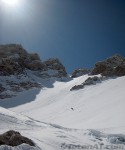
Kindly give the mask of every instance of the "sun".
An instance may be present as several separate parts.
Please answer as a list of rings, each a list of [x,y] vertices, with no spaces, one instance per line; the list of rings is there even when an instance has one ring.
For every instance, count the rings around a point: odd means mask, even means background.
[[[12,6],[14,6],[18,4],[18,0],[1,0],[6,4]]]

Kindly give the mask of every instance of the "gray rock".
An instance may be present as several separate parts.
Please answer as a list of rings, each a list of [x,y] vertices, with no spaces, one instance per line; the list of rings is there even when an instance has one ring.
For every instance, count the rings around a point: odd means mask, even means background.
[[[8,44],[10,45],[0,45],[0,75],[10,75],[24,73],[22,72],[26,69],[35,70],[39,70],[43,68],[43,65],[38,54],[34,53],[36,54],[30,54],[20,45],[12,44]]]
[[[21,45],[15,44],[10,44],[6,45],[0,45],[0,91],[0,99],[10,98],[11,97],[15,96],[20,92],[25,91],[23,90],[28,90],[32,88],[39,88],[43,87],[39,84],[41,83],[37,83],[36,76],[37,76],[43,79],[47,79],[55,77],[54,78],[54,80],[62,78],[67,76],[67,73],[65,68],[62,64],[58,59],[54,59],[52,58],[44,62],[41,61],[39,55],[35,53],[33,54],[28,53]],[[3,83],[4,87],[2,85]],[[13,79],[14,77],[14,81]]]
[[[72,73],[71,77],[74,78],[82,76],[90,73],[91,71],[91,70],[84,68],[82,69],[77,69]]]
[[[82,84],[80,85],[76,85],[71,88],[70,91],[79,90],[84,88],[84,85]]]
[[[31,146],[35,146],[34,142],[30,139],[27,138],[23,136],[18,132],[11,130],[1,135],[0,136],[0,145],[3,145],[16,146],[20,145],[24,143],[30,145]]]
[[[101,79],[99,77],[95,76],[93,77],[91,77],[87,78],[83,84],[84,85],[92,85],[98,83],[96,82],[101,82]]]
[[[4,91],[5,89],[2,85],[1,83],[0,85],[0,93]]]
[[[65,68],[59,60],[57,59],[52,58],[44,62],[41,61],[39,55],[35,53],[33,54],[28,53],[21,45],[11,44],[7,45],[0,45],[0,75],[5,76],[14,75],[16,74],[20,74],[24,73],[25,69],[28,69],[32,71],[46,71],[52,69],[50,70],[55,70],[59,72],[52,76],[55,77],[66,77],[67,75],[66,69]]]
[[[70,91],[82,89],[86,86],[94,85],[101,82],[103,78],[101,77],[93,76],[95,77],[88,77],[82,84],[73,86],[70,90]]]
[[[104,75],[105,76],[121,76],[125,75],[125,69],[124,71],[125,65],[125,58],[119,55],[115,55],[111,57],[106,60],[105,60],[101,62],[96,63],[94,68],[93,69],[91,74],[93,75],[100,74]]]
[[[23,82],[19,84],[20,87],[24,89],[28,90],[34,87],[40,88],[41,86],[41,85],[35,82]]]
[[[59,78],[68,76],[67,75],[67,73],[65,68],[60,61],[56,58],[57,59],[52,58],[48,60],[43,63],[46,67],[46,70],[54,70],[59,72],[52,76],[54,77],[58,77]]]
[[[125,74],[125,65],[120,65],[116,67],[114,73],[115,71],[115,75],[118,76],[124,76]]]

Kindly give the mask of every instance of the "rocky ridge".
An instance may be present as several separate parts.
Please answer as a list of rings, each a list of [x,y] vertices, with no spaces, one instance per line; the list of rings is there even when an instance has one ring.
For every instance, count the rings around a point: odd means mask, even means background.
[[[82,89],[87,86],[94,85],[98,83],[100,83],[104,80],[106,80],[110,78],[111,77],[117,77],[124,76],[125,74],[125,58],[120,55],[116,54],[118,55],[115,55],[103,61],[99,62],[97,62],[91,72],[88,73],[89,77],[82,83],[78,85],[73,86],[70,90],[71,91]],[[96,76],[94,75],[100,75],[100,77]],[[80,73],[79,69],[77,72]],[[76,77],[78,76],[73,76]]]
[[[100,83],[106,78],[101,76],[100,77],[96,76],[92,76],[94,77],[89,77],[81,84],[73,86],[70,90],[70,91],[82,89],[87,86],[94,85],[98,84],[96,83]]]
[[[37,53],[28,53],[21,45],[17,44],[9,44],[7,45],[0,45],[0,99],[11,98],[9,97],[15,96],[20,92],[24,90],[28,90],[32,88],[41,88],[42,86],[42,82],[38,82],[36,79],[37,77],[43,80],[47,80],[51,78],[55,80],[61,79],[68,76],[65,68],[61,62],[56,58],[51,58],[43,62]],[[92,70],[86,68],[78,69],[77,69],[72,73],[71,78],[74,78],[85,75],[89,75],[88,79],[84,82],[79,85],[77,85],[73,86],[70,90],[76,90],[84,88],[86,86],[98,83],[98,82],[102,82],[104,78],[113,77],[124,76],[125,74],[125,58],[119,55],[115,55],[103,61],[99,62],[97,62]],[[94,75],[99,75],[100,73],[101,77],[96,76]]]
[[[80,77],[81,76],[88,74],[92,71],[91,70],[86,68],[82,68],[84,69],[78,69],[74,70],[72,74],[71,75],[72,78]]]
[[[96,63],[91,73],[93,75],[102,74],[104,76],[111,76],[109,77],[114,76],[124,76],[125,74],[125,58],[120,55],[116,54],[118,55],[115,55],[103,61],[99,62]]]
[[[38,88],[42,87],[42,84],[35,80],[36,77],[38,77],[42,79],[56,78],[59,79],[67,76],[67,73],[65,68],[59,60],[54,58],[53,58],[46,60],[48,61],[42,62],[38,54],[37,53],[33,53],[33,54],[27,52],[21,45],[15,44],[9,44],[7,45],[0,45],[0,99],[9,98],[15,95],[24,90],[28,90],[32,88]]]

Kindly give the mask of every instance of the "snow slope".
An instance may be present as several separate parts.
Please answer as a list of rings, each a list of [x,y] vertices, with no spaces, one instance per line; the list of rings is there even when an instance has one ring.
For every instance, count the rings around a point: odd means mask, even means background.
[[[71,149],[71,146],[76,146],[78,149],[78,146],[94,145],[95,144],[102,145],[106,146],[106,144],[125,144],[125,122],[124,118],[125,96],[125,76],[113,79],[109,79],[95,85],[87,86],[83,89],[76,91],[69,91],[74,85],[83,83],[88,76],[87,75],[67,81],[55,81],[57,82],[52,81],[52,86],[47,85],[50,81],[43,83],[44,88],[41,89],[41,91],[37,92],[33,89],[19,94],[18,96],[11,99],[7,99],[0,102],[0,105],[8,107],[7,103],[14,104],[17,100],[17,105],[9,105],[12,106],[9,110],[0,107],[0,134],[10,129],[16,130],[20,132],[21,134],[30,138],[36,143],[38,149],[40,148],[44,150],[54,150]],[[33,98],[33,92],[35,96]],[[26,101],[26,103],[23,102]]]
[[[55,87],[53,88],[45,88],[37,95],[35,100],[26,104],[13,108],[11,108],[11,110],[25,114],[29,116],[38,120],[50,123],[61,125],[65,127],[71,128],[84,129],[93,129],[114,128],[118,128],[124,126],[125,126],[125,120],[123,120],[124,116],[125,100],[125,76],[113,79],[109,79],[95,85],[89,86],[77,91],[70,91],[71,87],[77,84],[81,84],[88,76],[87,75],[72,80],[68,82],[55,82],[53,86]],[[73,108],[74,110],[70,109]]]
[[[39,122],[30,118],[27,117],[13,112],[0,107],[0,133],[3,133],[9,130],[15,130],[21,132],[21,134],[30,138],[37,144],[36,148],[34,147],[29,146],[25,144],[23,144],[19,146],[14,148],[7,146],[0,146],[0,150],[9,150],[13,149],[14,150],[18,149],[23,150],[27,150],[31,149],[33,150],[37,150],[41,149],[48,150],[62,149],[61,147],[63,143],[71,144],[75,144],[79,145],[81,144],[85,144],[85,142],[89,143],[93,143],[90,139],[92,138],[90,137],[89,136],[89,131],[77,130],[70,129],[55,125],[48,124],[41,122]],[[84,135],[87,134],[87,136]]]
[[[121,145],[119,146],[124,146],[125,142],[125,137],[124,135],[114,134],[105,134],[99,131],[95,130],[88,130],[72,129],[66,128],[53,124],[49,124],[42,122],[34,120],[23,115],[12,112],[0,107],[0,133],[3,133],[11,129],[14,130],[18,131],[23,135],[30,138],[31,139],[35,142],[36,146],[37,147],[32,147],[25,144],[16,147],[4,146],[0,146],[0,150],[50,150],[55,150],[74,149],[73,146],[76,149],[82,149],[83,146],[87,147],[88,146],[92,146],[94,147],[95,145],[99,147],[103,146],[104,149],[107,145],[113,146],[117,144]]]

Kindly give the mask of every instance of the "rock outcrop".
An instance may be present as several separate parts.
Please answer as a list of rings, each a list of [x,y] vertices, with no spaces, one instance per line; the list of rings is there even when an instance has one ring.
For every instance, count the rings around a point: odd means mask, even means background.
[[[72,78],[74,78],[82,76],[90,73],[92,71],[89,69],[84,68],[82,69],[78,69],[74,70],[74,71],[71,75]]]
[[[38,81],[36,78],[39,77],[41,81],[41,79],[55,78],[54,79],[54,80],[58,78],[60,78],[59,79],[67,76],[67,73],[65,68],[59,60],[57,59],[52,58],[44,62],[41,61],[39,56],[37,53],[33,53],[33,54],[27,52],[21,45],[15,44],[11,44],[7,45],[0,45],[0,99],[11,98],[9,97],[15,96],[20,92],[24,90],[28,90],[32,88],[38,88],[42,87],[41,82],[39,84]]]
[[[34,71],[35,70],[42,70],[43,68],[43,66],[39,56],[37,55],[39,54],[33,53],[35,54],[30,54],[20,45],[11,44],[9,45],[0,45],[0,75],[10,75],[24,73],[22,72],[26,69],[29,69]]]
[[[76,85],[71,88],[70,91],[82,89],[86,86],[93,85],[99,83],[100,83],[104,80],[108,79],[108,77],[112,77],[116,76],[114,77],[124,76],[125,74],[125,58],[119,55],[115,55],[103,61],[99,62],[97,62],[92,70],[93,71],[89,71],[88,69],[88,74],[86,70],[85,69],[85,74],[94,75],[102,74],[101,75],[100,77],[96,76],[92,77],[88,77],[82,84]],[[77,70],[73,72],[72,77],[82,76],[80,75],[82,75],[82,71]],[[84,72],[83,70],[83,74],[84,76]]]
[[[3,133],[5,134],[0,135],[0,145],[3,145],[14,146],[12,147],[20,145],[24,143],[30,145],[31,146],[35,146],[34,142],[30,139],[27,138],[23,136],[18,132],[11,130],[10,131]]]
[[[52,58],[50,59],[46,60],[48,61],[43,62],[44,65],[46,69],[46,71],[49,71],[52,70],[57,72],[51,76],[53,77],[58,77],[58,78],[62,77],[66,77],[67,75],[66,69],[65,68],[59,60],[60,59],[55,58],[57,59]]]
[[[93,69],[91,74],[93,75],[102,74],[104,76],[124,76],[125,74],[125,58],[119,55],[115,55],[103,61],[96,63],[94,69]]]
[[[73,86],[70,90],[70,91],[82,89],[86,86],[94,85],[98,83],[101,83],[104,78],[105,77],[101,77],[96,76],[92,77],[88,77],[82,84]]]
[[[36,53],[32,54],[28,53],[21,45],[9,44],[11,45],[0,45],[0,75],[8,76],[9,75],[19,74],[23,73],[26,69],[28,69],[32,71],[46,71],[52,69],[50,70],[54,70],[58,71],[58,76],[57,74],[54,76],[60,77],[64,77],[68,74],[67,73],[65,68],[58,59],[50,59],[44,62],[41,61],[39,56]]]

